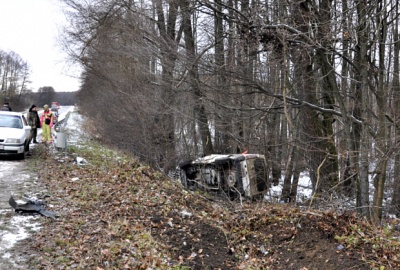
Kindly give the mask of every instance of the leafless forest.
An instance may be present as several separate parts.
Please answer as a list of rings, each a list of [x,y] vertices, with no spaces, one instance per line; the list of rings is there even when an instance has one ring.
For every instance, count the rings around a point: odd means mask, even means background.
[[[383,212],[397,212],[400,208],[399,104],[400,94],[399,71],[399,2],[392,0],[363,1],[359,0],[309,0],[297,1],[267,0],[243,1],[231,0],[199,1],[181,0],[172,1],[94,0],[60,0],[64,6],[70,25],[64,29],[63,46],[73,60],[83,66],[82,87],[78,95],[78,103],[82,112],[93,120],[96,131],[106,142],[116,146],[165,171],[173,169],[179,161],[213,153],[262,153],[268,158],[272,183],[276,185],[284,174],[283,200],[294,203],[300,171],[309,171],[315,193],[320,199],[347,197],[355,198],[359,213],[379,223]],[[386,198],[393,198],[384,204]]]

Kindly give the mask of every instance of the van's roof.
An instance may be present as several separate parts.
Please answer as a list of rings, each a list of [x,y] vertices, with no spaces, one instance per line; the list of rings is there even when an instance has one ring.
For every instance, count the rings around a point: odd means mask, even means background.
[[[193,161],[193,163],[209,164],[213,163],[217,160],[225,160],[223,159],[230,160],[235,160],[239,159],[240,160],[258,158],[265,158],[264,155],[258,154],[212,154],[212,155],[201,157]]]

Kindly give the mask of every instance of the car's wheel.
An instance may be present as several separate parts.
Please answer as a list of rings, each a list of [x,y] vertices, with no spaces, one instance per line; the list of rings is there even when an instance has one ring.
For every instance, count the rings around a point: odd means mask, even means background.
[[[26,155],[26,154],[28,151],[28,149],[29,141],[26,141],[24,145],[24,149],[23,153],[18,154],[18,158],[22,160],[25,159]]]
[[[26,155],[26,151],[22,152],[24,153],[17,154],[19,155],[17,157],[22,160],[25,159]]]

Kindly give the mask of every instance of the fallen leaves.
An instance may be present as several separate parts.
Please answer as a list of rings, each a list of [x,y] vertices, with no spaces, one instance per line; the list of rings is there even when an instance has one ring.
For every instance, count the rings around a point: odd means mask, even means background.
[[[161,174],[135,160],[108,153],[84,150],[78,153],[90,162],[88,166],[73,166],[73,157],[61,164],[55,159],[38,160],[41,170],[40,177],[52,195],[48,202],[54,205],[53,210],[63,214],[57,221],[47,221],[43,229],[35,235],[29,245],[38,255],[34,262],[41,269],[70,268],[83,269],[180,269],[269,269],[316,269],[316,265],[328,264],[324,269],[366,269],[361,254],[372,267],[390,266],[394,268],[400,267],[398,255],[400,250],[392,231],[380,231],[359,219],[352,213],[339,214],[332,211],[326,212],[315,210],[304,211],[295,207],[254,202],[232,203],[218,198],[183,190],[179,183],[163,178]],[[338,251],[339,243],[345,247]]]

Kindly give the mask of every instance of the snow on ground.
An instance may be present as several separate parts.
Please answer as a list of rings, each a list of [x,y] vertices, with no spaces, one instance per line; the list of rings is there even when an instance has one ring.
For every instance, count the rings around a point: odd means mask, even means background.
[[[25,163],[18,160],[7,160],[6,158],[2,158],[0,162],[1,163],[0,170],[0,246],[0,269],[6,269],[8,265],[15,265],[15,260],[11,258],[13,246],[19,241],[26,238],[34,231],[38,230],[40,227],[40,216],[25,215],[21,215],[14,212],[8,202],[8,200],[12,194],[18,203],[23,203],[25,202],[18,199],[28,191],[34,193],[39,191],[40,185],[38,182],[38,178],[27,167]],[[11,269],[18,269],[20,268],[14,267]]]
[[[296,201],[299,202],[303,202],[306,200],[311,198],[312,194],[312,186],[310,178],[307,172],[304,172],[300,174],[297,193],[297,197]],[[280,197],[282,192],[284,175],[282,177],[280,183],[276,186],[272,186],[266,195],[265,198],[267,201],[276,202],[280,201]]]
[[[19,241],[29,237],[33,231],[37,231],[41,228],[40,217],[38,216],[32,216],[20,215],[14,214],[9,221],[5,222],[4,223],[5,219],[2,220],[2,227],[0,233],[1,244],[0,245],[0,265],[1,269],[24,269],[21,265],[23,262],[22,258],[16,258],[13,253],[13,248],[15,244]],[[5,215],[8,211],[0,211],[0,216]]]
[[[36,231],[40,229],[40,223],[36,221],[38,221],[39,217],[38,215],[34,216],[30,215],[14,215],[7,226],[9,230],[5,230],[0,232],[2,244],[1,248],[5,250],[10,248],[18,241],[27,238],[30,234],[31,231]],[[1,215],[7,211],[0,211]],[[7,255],[6,252],[3,257]],[[0,249],[0,253],[2,253],[1,251]]]

